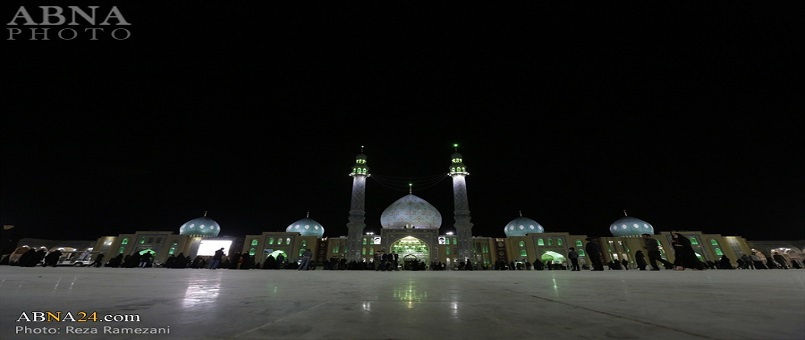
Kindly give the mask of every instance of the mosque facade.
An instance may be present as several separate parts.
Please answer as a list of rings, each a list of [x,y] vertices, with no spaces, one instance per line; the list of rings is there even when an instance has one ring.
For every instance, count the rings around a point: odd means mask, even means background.
[[[473,235],[466,180],[469,175],[462,156],[457,150],[452,154],[447,175],[452,179],[454,204],[452,233],[442,233],[443,215],[434,206],[410,192],[392,203],[380,215],[380,233],[367,232],[365,220],[366,186],[370,174],[366,155],[362,152],[356,156],[355,162],[349,175],[353,180],[350,209],[348,213],[347,236],[325,237],[323,226],[308,215],[291,224],[283,231],[264,232],[242,237],[218,237],[222,226],[205,215],[188,221],[179,228],[179,235],[169,231],[139,231],[135,233],[101,237],[95,243],[92,253],[101,253],[107,259],[123,254],[151,252],[156,263],[163,263],[170,257],[179,254],[192,257],[207,256],[210,250],[205,248],[205,244],[227,244],[227,256],[231,253],[250,254],[256,263],[262,263],[269,256],[276,258],[281,254],[288,261],[298,261],[306,249],[313,250],[315,262],[320,264],[333,259],[359,263],[373,263],[375,254],[380,251],[398,254],[400,269],[410,268],[410,263],[424,263],[426,267],[441,263],[448,268],[456,268],[469,261],[477,269],[492,269],[497,264],[528,268],[538,260],[562,268],[569,267],[567,256],[571,246],[579,253],[582,267],[590,264],[584,249],[588,235],[546,230],[540,223],[521,214],[505,225],[503,238]],[[597,238],[601,246],[605,263],[625,260],[631,268],[635,268],[635,252],[645,249],[641,234],[652,234],[660,242],[662,256],[673,263],[674,257],[670,232],[656,233],[651,224],[624,212],[624,216],[609,225],[611,236]],[[755,251],[762,256],[770,256],[773,251],[779,252],[789,259],[803,260],[802,248],[795,246],[781,246],[774,248],[755,249],[744,237],[702,233],[698,231],[677,231],[690,239],[700,260],[718,262],[724,254],[733,262],[743,255]]]

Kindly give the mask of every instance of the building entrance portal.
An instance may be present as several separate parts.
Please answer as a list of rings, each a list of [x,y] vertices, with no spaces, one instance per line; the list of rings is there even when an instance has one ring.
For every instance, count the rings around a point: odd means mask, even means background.
[[[407,236],[391,244],[391,251],[397,253],[402,260],[403,270],[419,270],[421,265],[428,266],[427,262],[430,257],[428,244],[419,239],[411,236]]]

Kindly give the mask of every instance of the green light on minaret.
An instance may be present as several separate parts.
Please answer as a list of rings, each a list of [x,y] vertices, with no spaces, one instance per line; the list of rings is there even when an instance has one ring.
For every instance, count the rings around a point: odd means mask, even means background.
[[[455,149],[456,153],[457,151],[457,149],[458,145],[459,144],[455,143],[453,145]]]

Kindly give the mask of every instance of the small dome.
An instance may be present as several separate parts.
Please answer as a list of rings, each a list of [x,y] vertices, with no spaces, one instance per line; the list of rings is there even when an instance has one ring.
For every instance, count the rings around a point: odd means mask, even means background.
[[[504,232],[507,237],[518,236],[524,236],[529,233],[544,233],[544,228],[540,224],[535,221],[531,219],[526,217],[521,216],[514,219],[505,226]]]
[[[611,224],[610,231],[614,237],[621,237],[625,236],[629,237],[636,236],[638,237],[645,233],[653,235],[654,233],[654,229],[652,225],[640,219],[630,216],[624,216]]]
[[[193,219],[183,224],[180,228],[179,234],[182,235],[198,236],[203,237],[215,237],[219,235],[221,228],[217,222],[207,217],[205,212],[205,215],[201,217]]]
[[[407,228],[424,229],[436,229],[440,228],[442,221],[442,217],[438,210],[425,200],[410,193],[396,201],[386,208],[381,215],[381,227],[391,229],[403,229]]]
[[[316,221],[308,217],[306,217],[295,222],[290,225],[286,228],[286,232],[297,232],[301,234],[301,236],[314,236],[318,238],[323,237],[324,232],[324,228]]]

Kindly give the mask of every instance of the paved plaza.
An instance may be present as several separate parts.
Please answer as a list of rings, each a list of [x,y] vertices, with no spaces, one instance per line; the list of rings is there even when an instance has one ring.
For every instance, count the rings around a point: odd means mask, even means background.
[[[805,270],[605,271],[422,271],[378,272],[373,271],[215,270],[208,269],[33,267],[0,266],[0,339],[420,339],[805,339]]]

